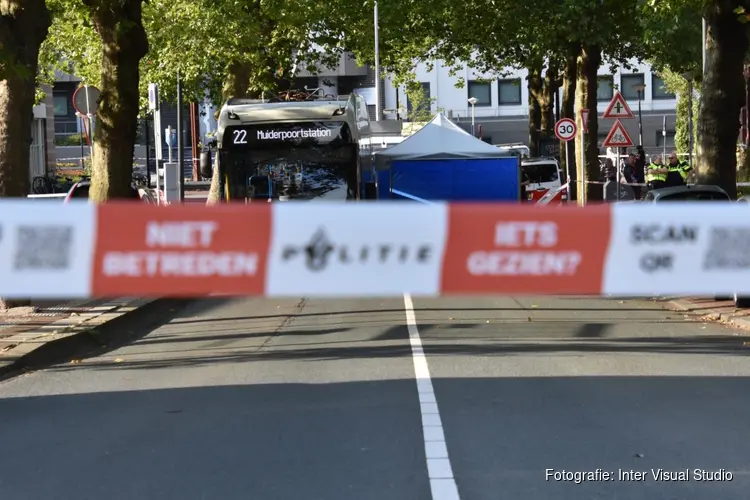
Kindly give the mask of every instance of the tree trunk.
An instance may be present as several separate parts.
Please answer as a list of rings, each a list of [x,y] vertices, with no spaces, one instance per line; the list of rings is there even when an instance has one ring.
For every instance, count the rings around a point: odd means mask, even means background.
[[[738,15],[732,10],[736,2],[712,2],[712,6],[706,10],[707,28],[706,73],[701,94],[700,115],[698,121],[698,134],[700,138],[700,183],[720,185],[732,198],[736,198],[736,147],[740,128],[739,117],[745,98],[743,65],[748,48],[747,26],[739,22]]]
[[[541,114],[541,104],[537,97],[541,93],[543,82],[541,75],[541,68],[529,67],[528,70],[527,84],[529,99],[529,148],[531,157],[536,157],[540,155],[540,132],[542,115]]]
[[[565,62],[562,74],[562,100],[560,112],[561,118],[565,117],[576,120],[575,113],[576,86],[577,78],[577,62],[578,48],[569,49]],[[567,141],[560,141],[560,147],[563,169],[573,182],[578,178],[576,170],[575,159],[571,158],[571,164],[569,169],[567,168],[566,147]],[[577,200],[577,183],[572,182],[568,189],[570,200]],[[575,151],[573,151],[571,156],[575,155]]]
[[[545,138],[553,138],[555,135],[554,131],[555,119],[555,111],[554,107],[555,101],[555,95],[560,86],[558,69],[554,63],[550,63],[545,74],[540,98],[537,99],[540,101],[540,110],[541,114],[540,129],[541,136]]]
[[[600,170],[598,156],[599,152],[598,140],[597,101],[598,70],[601,63],[601,49],[596,46],[583,46],[577,58],[577,79],[576,100],[577,110],[588,109],[594,111],[589,113],[588,127],[582,144],[580,134],[576,139],[576,172],[579,186],[586,180],[598,181]],[[586,201],[599,201],[603,199],[603,187],[599,184],[586,184],[585,198],[578,196],[578,204],[582,206]],[[582,152],[585,152],[585,164],[581,162]],[[580,129],[582,125],[580,117],[577,121]]]
[[[40,47],[47,35],[51,19],[44,0],[11,0],[0,2],[0,197],[25,197],[30,193],[29,172],[31,135],[39,52]]]
[[[0,197],[25,197],[30,193],[29,174],[31,135],[39,51],[41,45],[47,35],[51,19],[44,0],[11,0],[0,2]],[[0,310],[29,304],[29,300],[9,300],[0,298]]]
[[[234,61],[229,64],[227,71],[227,75],[222,88],[222,99],[224,103],[229,99],[235,97],[244,97],[248,96],[252,69],[248,64]]]
[[[249,88],[252,69],[248,64],[234,61],[228,65],[226,78],[222,87],[222,103],[226,103],[230,98],[237,97],[251,97]],[[220,161],[218,151],[217,152],[214,164],[209,192],[206,205],[214,205],[220,203],[220,171],[219,167]],[[215,112],[215,119],[219,120],[220,109]]]
[[[142,20],[142,0],[84,0],[89,10],[92,22],[102,42],[101,91],[94,130],[94,148],[90,199],[99,203],[118,198],[129,198],[131,193],[134,147],[137,136],[137,124],[139,108],[139,63],[148,52],[149,46]]]

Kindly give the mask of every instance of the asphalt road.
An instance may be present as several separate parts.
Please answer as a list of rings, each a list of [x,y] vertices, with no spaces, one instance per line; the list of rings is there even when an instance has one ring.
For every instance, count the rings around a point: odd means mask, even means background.
[[[200,300],[169,314],[172,319],[134,343],[98,357],[80,360],[0,383],[0,499],[5,500],[235,500],[455,500],[455,486],[462,500],[713,499],[747,498],[750,467],[750,369],[739,333],[718,325],[690,321],[651,302],[572,298],[506,298],[426,299],[402,300]],[[698,482],[692,477],[693,469],[730,472],[732,481]],[[593,473],[586,482],[547,480],[547,470]],[[654,481],[651,470],[690,471],[690,481]],[[647,472],[643,480],[619,480],[619,469]],[[595,480],[605,472],[614,473],[613,480]]]

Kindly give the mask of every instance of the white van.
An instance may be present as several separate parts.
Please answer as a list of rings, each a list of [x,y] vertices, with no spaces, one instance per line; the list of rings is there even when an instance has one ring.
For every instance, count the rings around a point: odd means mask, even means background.
[[[564,184],[563,179],[564,175],[558,161],[554,158],[548,157],[542,158],[531,158],[523,159],[521,163],[522,178],[529,182],[526,189],[528,193],[535,191],[539,191],[545,193],[551,190],[553,191],[559,188]],[[567,201],[567,191],[562,192],[562,199]]]

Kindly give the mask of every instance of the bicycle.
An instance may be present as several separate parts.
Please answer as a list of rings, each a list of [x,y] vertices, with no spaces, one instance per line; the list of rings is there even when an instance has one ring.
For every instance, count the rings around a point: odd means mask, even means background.
[[[50,178],[47,176],[37,176],[32,179],[32,194],[53,194],[53,185]]]

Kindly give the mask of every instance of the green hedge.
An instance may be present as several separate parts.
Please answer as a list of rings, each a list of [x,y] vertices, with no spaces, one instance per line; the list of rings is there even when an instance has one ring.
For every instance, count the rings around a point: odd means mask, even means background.
[[[82,138],[82,134],[74,134],[67,136],[55,136],[55,146],[80,146]],[[87,145],[85,138],[83,136],[84,145]]]

